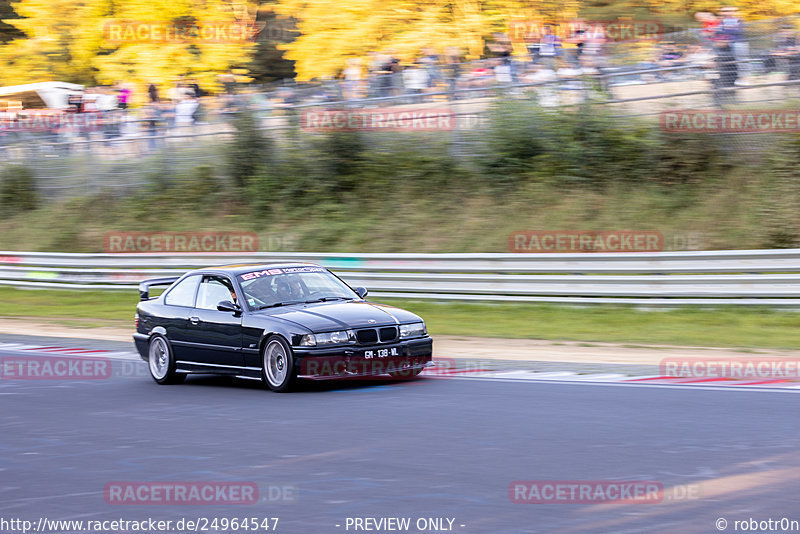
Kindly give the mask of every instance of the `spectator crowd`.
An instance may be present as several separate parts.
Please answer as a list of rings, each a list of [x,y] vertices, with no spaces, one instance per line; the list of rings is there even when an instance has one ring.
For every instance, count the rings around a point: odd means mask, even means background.
[[[785,73],[789,81],[800,80],[800,37],[793,22],[777,23],[772,32],[760,32],[757,50],[751,49],[752,34],[735,7],[722,7],[717,13],[701,12],[695,16],[701,27],[693,31],[663,39],[653,45],[649,56],[633,61],[620,60],[619,53],[627,44],[611,40],[590,21],[573,21],[566,28],[551,22],[521,36],[498,33],[491,37],[484,60],[466,61],[463,51],[455,47],[437,50],[432,47],[423,48],[412,60],[401,60],[395,50],[389,49],[347,59],[339,75],[318,80],[316,84],[282,84],[269,88],[240,84],[231,72],[218,76],[220,94],[207,95],[196,79],[185,77],[174,78],[166,89],[154,80],[140,88],[120,81],[111,86],[90,88],[70,96],[67,113],[97,113],[104,117],[90,126],[105,140],[132,134],[148,137],[151,148],[157,148],[161,136],[196,132],[196,127],[244,108],[256,110],[263,118],[278,109],[296,105],[381,98],[402,104],[483,96],[497,90],[535,95],[542,106],[556,106],[563,103],[562,95],[571,90],[585,98],[592,94],[610,98],[614,86],[706,78],[719,92],[714,101],[721,106],[735,97],[736,85],[744,85],[753,74]],[[0,107],[0,145],[26,137],[26,133],[7,126],[15,115]],[[71,123],[45,133],[53,140],[66,141],[85,135],[86,128]],[[771,40],[765,47],[764,35]]]

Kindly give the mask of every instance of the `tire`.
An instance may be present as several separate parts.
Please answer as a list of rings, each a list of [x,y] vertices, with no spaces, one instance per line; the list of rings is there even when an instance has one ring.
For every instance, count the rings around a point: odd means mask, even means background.
[[[412,379],[418,376],[422,372],[423,368],[416,368],[412,369],[408,369],[399,371],[389,372],[388,375],[395,379]]]
[[[155,335],[150,339],[148,353],[148,365],[151,375],[155,382],[162,385],[173,384],[183,382],[185,378],[185,374],[175,372],[176,365],[171,347],[167,339],[160,335]]]
[[[295,381],[296,377],[294,366],[294,360],[291,349],[288,344],[281,336],[273,335],[267,340],[262,351],[262,378],[266,384],[272,391],[281,393],[290,391]]]

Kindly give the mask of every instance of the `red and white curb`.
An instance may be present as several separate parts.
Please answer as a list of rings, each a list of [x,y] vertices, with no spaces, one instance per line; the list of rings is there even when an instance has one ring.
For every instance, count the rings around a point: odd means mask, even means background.
[[[750,378],[682,377],[654,375],[634,376],[616,373],[604,373],[582,374],[567,371],[549,372],[539,372],[531,370],[515,370],[511,371],[462,368],[464,369],[435,366],[425,370],[421,375],[436,378],[483,380],[499,380],[513,382],[605,383],[616,384],[667,386],[693,386],[729,388],[766,388],[795,389],[800,391],[800,377]]]
[[[568,371],[540,372],[529,370],[495,370],[487,369],[490,365],[482,366],[466,361],[464,367],[453,367],[453,359],[448,359],[446,363],[440,363],[424,370],[421,376],[436,378],[482,380],[496,380],[510,382],[547,382],[570,383],[621,384],[647,386],[688,387],[739,388],[796,390],[800,393],[800,378],[745,378],[741,379],[662,376],[656,375],[634,376],[617,373],[604,373],[582,374]],[[101,358],[124,361],[142,361],[138,353],[131,351],[115,351],[46,345],[35,345],[19,343],[0,343],[0,350],[45,355],[96,358]]]

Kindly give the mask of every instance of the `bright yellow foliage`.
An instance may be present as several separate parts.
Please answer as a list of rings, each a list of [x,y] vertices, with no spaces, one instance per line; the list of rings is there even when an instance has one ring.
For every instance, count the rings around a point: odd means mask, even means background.
[[[424,1],[400,0],[279,0],[275,10],[278,14],[294,17],[298,22],[299,37],[295,42],[283,45],[287,58],[295,61],[295,69],[300,80],[339,74],[348,57],[364,57],[370,52],[387,52],[404,61],[414,60],[424,48],[431,47],[440,53],[449,47],[458,47],[468,59],[483,57],[486,42],[494,32],[506,32],[511,18],[526,19],[546,17],[561,18],[572,16],[577,12],[577,1],[566,0],[547,10],[537,10],[533,6],[545,3],[520,0],[428,0]]]
[[[724,5],[738,5],[747,19],[783,16],[797,11],[798,0],[507,0],[274,0],[266,4],[255,0],[20,0],[12,5],[21,18],[6,21],[24,31],[27,37],[0,47],[1,85],[48,80],[60,80],[88,84],[122,82],[145,84],[153,81],[169,86],[179,74],[196,78],[205,89],[218,89],[217,75],[246,65],[253,53],[253,44],[245,41],[216,42],[200,40],[191,42],[109,41],[107,26],[124,20],[168,24],[180,19],[221,22],[250,22],[258,7],[296,20],[299,37],[293,42],[280,45],[288,59],[294,60],[299,81],[340,74],[350,58],[366,58],[370,52],[387,52],[407,63],[429,47],[440,53],[453,46],[469,59],[482,58],[494,32],[507,32],[514,21],[568,21],[587,9],[626,16],[628,10],[643,10],[654,18],[691,21],[695,11],[716,11]],[[515,41],[515,53],[525,52],[521,42]]]
[[[24,18],[6,21],[25,32],[28,38],[17,40],[0,48],[0,62],[3,66],[3,85],[50,80],[69,81],[86,84],[110,84],[117,81],[142,86],[154,81],[166,86],[171,84],[177,76],[184,75],[198,79],[200,85],[208,89],[218,88],[217,75],[248,62],[253,44],[227,33],[213,39],[157,39],[158,32],[122,40],[111,40],[110,28],[118,28],[126,22],[154,28],[173,28],[176,20],[206,21],[224,28],[237,22],[247,23],[255,12],[255,6],[242,0],[70,0],[22,0],[12,5],[16,12]]]

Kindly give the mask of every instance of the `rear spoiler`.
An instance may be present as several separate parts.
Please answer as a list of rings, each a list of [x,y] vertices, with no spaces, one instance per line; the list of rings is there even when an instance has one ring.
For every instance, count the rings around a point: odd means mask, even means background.
[[[140,283],[138,287],[141,301],[149,300],[149,290],[151,286],[164,285],[170,285],[180,278],[179,276],[174,276],[176,277],[171,277],[155,279],[146,280]]]

